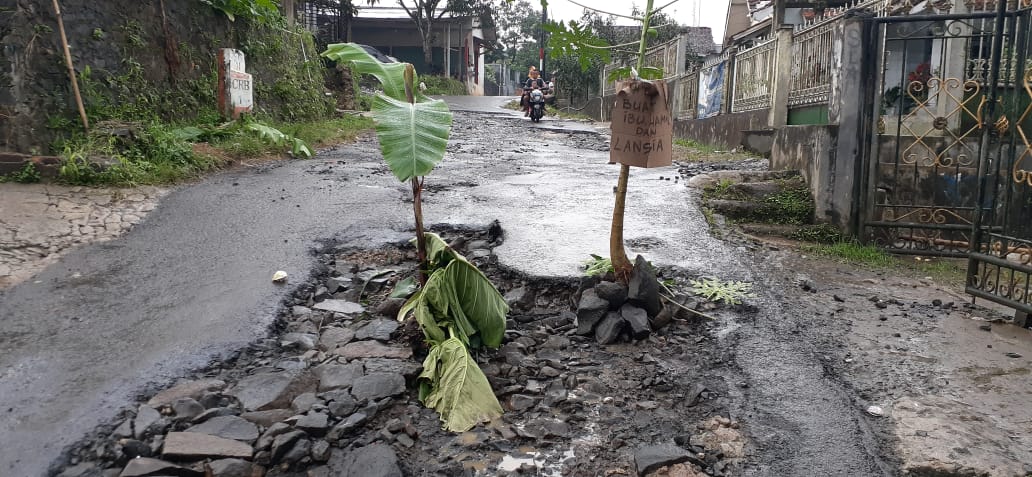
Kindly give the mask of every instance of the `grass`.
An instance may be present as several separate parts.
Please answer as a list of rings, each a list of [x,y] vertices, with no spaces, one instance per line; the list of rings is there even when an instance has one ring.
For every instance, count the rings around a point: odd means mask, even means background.
[[[746,198],[742,193],[736,191],[734,187],[736,183],[730,179],[724,178],[713,184],[706,186],[703,190],[703,198],[706,199],[731,200],[742,200]]]
[[[863,245],[855,241],[842,241],[831,244],[817,244],[805,246],[801,249],[816,256],[842,261],[849,264],[862,266],[871,269],[900,272],[908,276],[918,278],[929,277],[938,282],[954,285],[962,285],[966,280],[967,263],[965,259],[949,258],[921,257],[899,256],[890,254],[878,247],[871,245]]]
[[[778,181],[782,190],[762,198],[752,198],[741,190],[735,187],[736,183],[729,179],[722,179],[718,182],[703,189],[703,199],[710,200],[751,201],[759,205],[745,213],[737,213],[733,218],[738,220],[772,224],[801,225],[811,223],[814,212],[814,205],[808,189],[803,182]]]
[[[569,111],[562,109],[555,109],[555,115],[561,119],[571,120],[586,121],[594,121],[594,119],[587,115],[579,112]]]
[[[740,152],[730,152],[728,148],[715,145],[704,144],[691,139],[683,138],[676,138],[673,140],[674,146],[673,151],[675,160],[681,162],[716,162],[739,161],[754,159],[759,157],[751,154]]]
[[[811,223],[814,212],[815,206],[807,188],[804,186],[787,188],[764,199],[765,206],[762,213],[764,220],[769,223],[799,225]]]
[[[720,149],[714,146],[703,144],[691,139],[679,138],[674,138],[674,145],[684,148],[693,149],[704,154],[714,154],[720,152]]]
[[[839,228],[829,224],[814,224],[801,226],[798,230],[788,235],[790,239],[821,244],[833,244],[843,241],[844,237]]]
[[[170,184],[194,178],[206,172],[218,169],[238,160],[263,157],[280,157],[284,152],[284,145],[277,145],[242,127],[233,126],[203,130],[198,128],[176,128],[166,124],[154,123],[140,127],[132,140],[96,135],[80,135],[60,143],[64,161],[59,173],[59,181],[69,184],[123,186]],[[372,119],[360,116],[349,116],[344,118],[292,123],[280,123],[273,126],[287,134],[298,138],[313,147],[330,145],[353,140],[360,132],[372,128]],[[108,166],[101,168],[93,165],[97,157],[107,158]],[[188,129],[192,129],[193,137],[180,133]]]

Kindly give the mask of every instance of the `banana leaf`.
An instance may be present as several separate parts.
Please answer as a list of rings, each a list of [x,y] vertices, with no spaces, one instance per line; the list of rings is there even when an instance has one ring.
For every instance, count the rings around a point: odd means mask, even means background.
[[[326,50],[320,55],[335,61],[349,63],[353,73],[364,74],[369,74],[377,78],[381,84],[386,95],[398,100],[406,100],[404,75],[406,68],[406,63],[381,63],[362,48],[352,43],[329,44]]]
[[[413,178],[427,175],[444,156],[451,127],[452,115],[443,101],[430,99],[422,95],[411,86],[417,82],[413,65],[406,63],[381,63],[356,44],[343,43],[329,45],[323,56],[337,61],[350,63],[353,73],[375,75],[385,91],[374,98],[372,109],[382,153],[392,172],[400,181],[405,182]],[[409,103],[406,94],[406,71],[409,71],[412,83],[409,87],[414,96],[415,103]]]
[[[446,280],[450,285],[454,295],[453,313],[457,315],[461,314],[464,321],[470,323],[480,337],[484,345],[493,348],[499,347],[505,332],[506,318],[509,308],[503,297],[485,275],[473,265],[460,256],[456,256],[456,259],[449,263],[445,270]]]
[[[501,416],[503,411],[494,394],[486,377],[469,354],[464,344],[456,338],[451,338],[435,347],[424,362],[424,369],[419,378],[421,382],[425,382],[427,386],[421,388],[421,398],[425,405],[438,411],[445,429],[454,432],[465,432],[479,423],[489,421]]]
[[[452,115],[443,101],[438,100],[416,103],[399,101],[384,95],[377,95],[374,100],[372,109],[382,154],[395,177],[404,182],[416,177],[428,175],[445,154],[451,126]]]

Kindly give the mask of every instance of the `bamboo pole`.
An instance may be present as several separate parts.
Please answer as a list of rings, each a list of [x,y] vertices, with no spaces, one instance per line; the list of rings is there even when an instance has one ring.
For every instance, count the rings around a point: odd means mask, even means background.
[[[53,0],[53,4],[56,15],[60,36],[70,80],[78,109],[85,131],[89,131],[89,125],[73,64],[68,43],[58,0]]]

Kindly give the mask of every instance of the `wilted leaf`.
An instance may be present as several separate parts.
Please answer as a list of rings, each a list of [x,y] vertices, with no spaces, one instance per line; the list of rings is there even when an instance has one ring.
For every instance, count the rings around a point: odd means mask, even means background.
[[[464,344],[453,337],[433,349],[424,364],[424,370],[419,380],[429,380],[431,390],[423,398],[424,404],[438,411],[445,429],[454,432],[465,432],[479,423],[489,421],[501,416],[503,411],[494,394],[486,377],[469,354]],[[427,362],[434,357],[438,358],[431,362]]]
[[[398,282],[389,296],[391,298],[407,298],[417,291],[419,287],[415,277],[408,277]]]
[[[485,275],[473,265],[461,257],[457,257],[446,268],[447,279],[454,291],[458,306],[462,314],[473,326],[485,346],[496,348],[500,345],[505,332],[506,316],[509,310],[504,298]]]
[[[185,127],[174,129],[169,132],[178,139],[192,142],[198,141],[206,132],[206,131],[195,126],[185,126]]]
[[[428,232],[424,234],[427,259],[432,268],[442,267],[445,265],[457,255],[441,237],[436,234]]]

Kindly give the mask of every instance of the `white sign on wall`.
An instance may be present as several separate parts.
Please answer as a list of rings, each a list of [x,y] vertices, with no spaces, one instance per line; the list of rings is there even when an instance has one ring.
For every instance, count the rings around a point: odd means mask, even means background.
[[[241,113],[250,112],[253,108],[253,95],[254,85],[252,75],[246,73],[245,55],[241,51],[234,49],[220,49],[219,54],[219,69],[218,73],[219,89],[219,109],[223,116],[230,119],[237,119]]]

